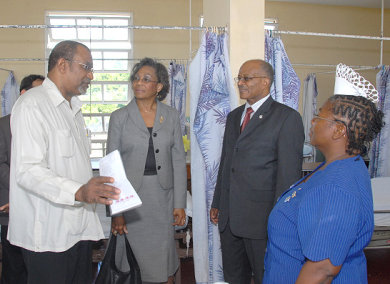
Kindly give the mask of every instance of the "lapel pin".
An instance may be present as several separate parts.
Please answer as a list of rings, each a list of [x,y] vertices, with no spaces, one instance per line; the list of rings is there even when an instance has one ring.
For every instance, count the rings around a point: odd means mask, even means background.
[[[163,123],[164,119],[163,116],[160,116],[160,124]]]
[[[262,119],[263,117],[263,115],[261,113],[259,116],[259,119]]]

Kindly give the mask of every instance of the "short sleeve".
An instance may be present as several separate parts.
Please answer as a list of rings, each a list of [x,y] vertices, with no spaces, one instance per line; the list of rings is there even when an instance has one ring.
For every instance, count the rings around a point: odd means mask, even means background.
[[[306,258],[312,261],[320,261],[328,258],[334,266],[342,265],[348,254],[350,248],[356,239],[358,232],[358,226],[360,218],[359,210],[360,206],[357,197],[334,185],[325,185],[315,188],[303,199],[299,207],[298,218],[298,233],[303,253]]]

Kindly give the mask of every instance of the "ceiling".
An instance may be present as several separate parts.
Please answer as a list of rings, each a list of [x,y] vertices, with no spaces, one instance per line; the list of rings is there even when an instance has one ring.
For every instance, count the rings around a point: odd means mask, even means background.
[[[347,6],[361,7],[376,8],[381,8],[382,6],[382,0],[265,0],[268,1],[291,2],[307,3],[314,4],[330,5]],[[384,8],[389,9],[390,7],[390,0],[383,0],[384,2]]]

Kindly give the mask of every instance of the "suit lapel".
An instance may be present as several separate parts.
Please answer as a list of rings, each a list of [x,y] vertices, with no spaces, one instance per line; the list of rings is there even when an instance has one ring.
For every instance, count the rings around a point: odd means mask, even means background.
[[[239,140],[245,137],[255,130],[257,126],[261,125],[265,118],[271,113],[271,109],[274,102],[274,101],[271,96],[260,106],[260,107],[253,115],[251,119],[239,137]]]
[[[136,103],[136,99],[134,97],[134,99],[130,101],[131,102],[127,105],[127,109],[129,117],[137,128],[141,131],[144,132],[149,135],[149,133],[147,129],[144,121],[141,115],[137,105]]]
[[[236,135],[240,135],[241,122],[242,114],[245,109],[245,104],[240,106],[238,111],[237,111],[235,116],[233,120],[234,122],[234,131]]]
[[[165,108],[162,107],[162,103],[161,102],[157,100],[157,107],[156,116],[154,122],[153,131],[158,131],[163,125],[166,122],[167,118],[167,113],[165,109]]]

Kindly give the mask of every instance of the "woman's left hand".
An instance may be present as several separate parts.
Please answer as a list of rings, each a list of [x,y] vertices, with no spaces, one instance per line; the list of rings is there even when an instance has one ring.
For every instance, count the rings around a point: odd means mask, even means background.
[[[171,225],[175,226],[175,225],[179,226],[183,226],[185,223],[186,216],[185,211],[183,208],[176,208],[173,210],[173,214],[175,222]]]

